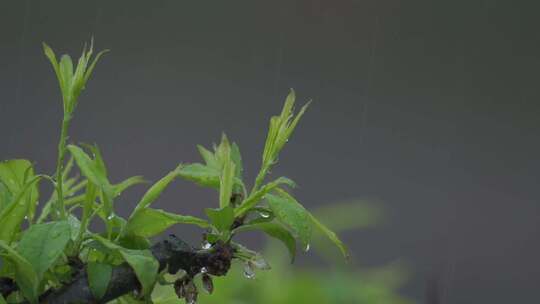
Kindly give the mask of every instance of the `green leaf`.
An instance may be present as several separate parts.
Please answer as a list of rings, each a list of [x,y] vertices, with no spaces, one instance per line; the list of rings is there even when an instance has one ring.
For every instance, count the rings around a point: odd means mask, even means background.
[[[135,215],[130,218],[125,228],[125,235],[135,235],[148,238],[159,234],[171,226],[177,224],[190,224],[205,228],[209,227],[209,224],[205,221],[196,217],[179,215],[166,212],[158,209],[145,208],[139,210]]]
[[[107,177],[107,171],[99,150],[96,146],[90,147],[89,148],[93,153],[96,159],[91,159],[82,149],[74,145],[69,145],[67,148],[74,158],[82,174],[92,183],[98,187],[101,191],[100,197],[103,203],[103,207],[102,211],[104,220],[109,234],[111,233],[112,227],[107,219],[114,216],[113,204],[114,196],[114,189]]]
[[[243,164],[241,155],[240,150],[237,144],[233,142],[231,146],[231,160],[234,162],[235,166],[235,175],[238,179],[242,180],[243,176]]]
[[[289,252],[291,258],[291,262],[293,262],[295,258],[296,252],[296,243],[295,239],[291,233],[286,229],[282,226],[276,223],[270,222],[263,223],[255,223],[241,226],[233,231],[236,233],[247,231],[261,230],[272,237],[282,241],[287,248]]]
[[[106,49],[107,50],[100,51],[96,56],[90,65],[86,70],[86,72],[84,76],[84,82],[86,83],[92,74],[95,67],[101,56],[110,51]],[[88,59],[89,61],[89,57],[88,55]]]
[[[277,160],[280,152],[288,141],[301,118],[309,105],[310,102],[303,106],[299,112],[294,118],[294,105],[296,97],[294,90],[291,90],[287,97],[281,113],[279,116],[273,116],[270,120],[269,130],[267,136],[263,153],[263,158],[261,168],[256,178],[255,184],[251,192],[255,192],[262,184],[270,168]]]
[[[10,260],[15,266],[15,280],[19,288],[27,300],[34,304],[38,303],[38,297],[39,279],[37,274],[34,270],[33,266],[22,256],[13,249],[6,243],[4,241],[0,241],[0,248],[4,249],[7,253],[6,258]]]
[[[235,172],[235,165],[230,159],[224,163],[222,172],[220,180],[220,207],[223,208],[229,205],[231,199],[234,182]]]
[[[153,185],[147,191],[137,205],[133,213],[134,214],[139,210],[147,207],[155,201],[172,181],[179,176],[179,171],[181,167],[180,166],[169,173]]]
[[[341,241],[337,235],[323,224],[316,218],[312,215],[310,214],[311,221],[313,222],[314,226],[320,230],[325,236],[337,246],[343,255],[347,260],[350,258],[350,254],[348,249],[345,244]]]
[[[0,304],[7,304],[6,300],[5,299],[2,295],[1,293],[0,296]]]
[[[82,174],[95,185],[101,188],[110,188],[111,186],[102,167],[102,164],[93,160],[80,148],[74,145],[68,145],[67,149],[68,149],[74,158]]]
[[[87,274],[89,285],[93,295],[97,299],[101,299],[105,294],[107,290],[112,274],[112,266],[108,264],[90,261],[87,268]]]
[[[201,156],[205,162],[207,166],[214,169],[219,170],[220,167],[213,153],[201,145],[197,145],[197,147]]]
[[[142,295],[148,295],[151,291],[157,279],[159,264],[155,257],[151,254],[149,250],[139,250],[127,249],[115,244],[108,240],[95,234],[94,238],[110,250],[117,252],[130,266],[134,271],[142,288]]]
[[[279,191],[277,195],[266,194],[266,197],[268,204],[278,219],[290,228],[293,234],[297,238],[300,240],[305,250],[309,249],[312,232],[312,228],[310,216],[308,211],[294,199],[294,198],[284,191]]]
[[[281,177],[269,183],[264,186],[255,192],[249,195],[240,205],[235,211],[235,215],[238,217],[243,215],[251,209],[255,207],[264,197],[267,194],[281,185],[284,184],[294,188],[296,185],[293,181],[285,177]]]
[[[34,170],[31,163],[27,160],[21,159],[17,159],[13,160],[9,160],[0,162],[0,212],[9,205],[10,205],[15,197],[22,192],[27,182],[35,176]],[[27,194],[21,199],[28,207],[27,214],[29,221],[33,219],[39,196],[38,185],[34,184],[27,190]]]
[[[236,143],[233,142],[231,146],[231,160],[234,162],[235,166],[235,176],[238,181],[241,181],[241,183],[236,182],[233,188],[233,193],[245,193],[245,187],[243,184],[243,169],[244,171],[242,158],[239,147]]]
[[[0,181],[0,214],[4,208],[11,202],[12,198],[12,196],[7,187]]]
[[[43,42],[43,46],[46,57],[48,58],[52,65],[58,80],[62,94],[64,106],[64,114],[71,115],[75,108],[80,94],[85,87],[88,80],[99,59],[107,50],[98,53],[90,65],[89,64],[93,50],[92,49],[93,40],[88,51],[84,47],[83,52],[78,61],[77,66],[74,71],[72,59],[69,55],[62,55],[59,64],[52,49]]]
[[[59,66],[60,70],[60,74],[62,79],[61,84],[62,82],[62,90],[64,105],[64,109],[70,114],[72,110],[73,100],[72,88],[73,78],[73,64],[70,55],[61,55]]]
[[[113,192],[115,197],[119,195],[124,191],[129,188],[135,185],[140,184],[146,183],[142,176],[133,176],[117,184],[113,185]]]
[[[217,230],[221,232],[230,231],[232,225],[234,221],[234,211],[231,206],[227,206],[220,209],[212,209],[208,208],[204,210],[210,220],[212,224]]]
[[[67,221],[70,227],[70,234],[71,240],[75,241],[77,238],[79,234],[79,233],[84,233],[84,230],[81,232],[81,225],[82,225],[78,218],[72,214],[71,213],[68,217]]]
[[[42,43],[43,45],[44,53],[49,60],[54,70],[61,88],[63,87],[62,80],[58,63],[54,52],[46,43]]]
[[[25,231],[17,248],[17,251],[30,263],[40,279],[41,279],[44,273],[49,269],[62,253],[64,249],[71,237],[70,226],[67,221],[61,221],[57,222],[50,222],[42,224],[35,224]]]
[[[34,176],[24,184],[19,193],[14,196],[11,203],[1,211],[0,216],[0,240],[5,241],[10,244],[18,231],[19,233],[21,225],[32,209],[36,205],[37,195],[36,197],[32,194],[36,186],[36,183],[43,177],[39,176]]]
[[[220,171],[205,165],[198,163],[193,164],[187,165],[180,169],[179,176],[183,178],[194,182],[201,186],[215,188],[220,188]]]

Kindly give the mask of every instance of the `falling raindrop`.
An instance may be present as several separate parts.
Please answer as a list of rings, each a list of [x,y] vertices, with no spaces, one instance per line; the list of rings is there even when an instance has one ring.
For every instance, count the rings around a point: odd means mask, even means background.
[[[202,274],[206,274],[208,271],[206,267],[202,267],[200,270],[200,271]]]
[[[243,273],[245,277],[249,279],[253,279],[255,277],[255,273],[252,266],[250,262],[246,262],[244,266],[244,273]]]
[[[308,252],[310,249],[310,244],[307,244],[305,248],[305,252]]]
[[[259,212],[259,215],[264,218],[268,218],[270,217],[270,213],[265,211],[263,212]]]

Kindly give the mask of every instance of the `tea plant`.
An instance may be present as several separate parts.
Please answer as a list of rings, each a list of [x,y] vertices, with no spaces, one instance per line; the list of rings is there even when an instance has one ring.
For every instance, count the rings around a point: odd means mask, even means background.
[[[44,53],[51,63],[60,87],[64,113],[61,128],[56,171],[53,175],[37,174],[29,160],[17,159],[0,162],[0,303],[105,303],[113,300],[122,303],[151,302],[150,295],[156,285],[173,285],[177,295],[188,303],[196,303],[199,288],[195,282],[200,280],[202,288],[209,292],[213,290],[212,276],[226,276],[234,259],[243,263],[246,277],[253,277],[256,270],[269,270],[270,266],[261,254],[234,241],[235,236],[246,231],[260,231],[283,242],[294,260],[298,242],[305,251],[309,249],[313,229],[318,229],[337,245],[344,255],[348,256],[347,250],[338,237],[315,218],[285,189],[295,187],[293,180],[283,177],[267,182],[270,170],[277,162],[279,154],[290,137],[307,107],[303,106],[298,113],[294,113],[295,93],[291,90],[279,115],[271,118],[260,169],[250,191],[244,181],[242,159],[239,147],[223,135],[219,144],[210,150],[202,146],[197,147],[205,163],[180,164],[147,190],[127,219],[115,213],[115,199],[129,187],[143,183],[143,178],[136,176],[117,183],[110,181],[105,163],[97,146],[68,144],[68,129],[80,96],[91,76],[96,64],[105,51],[93,56],[92,42],[89,47],[85,46],[76,66],[69,55],[62,55],[58,61],[52,49],[44,43]],[[176,179],[184,179],[218,191],[217,207],[204,209],[208,219],[172,213],[150,207],[165,189]],[[152,245],[149,239],[161,234],[174,224],[190,224],[202,227],[204,240],[200,248],[192,246],[173,235]],[[38,209],[40,182],[50,183],[54,189],[51,197]],[[101,221],[104,225],[104,232],[95,232],[90,229],[92,221]],[[73,172],[76,164],[81,177]]]

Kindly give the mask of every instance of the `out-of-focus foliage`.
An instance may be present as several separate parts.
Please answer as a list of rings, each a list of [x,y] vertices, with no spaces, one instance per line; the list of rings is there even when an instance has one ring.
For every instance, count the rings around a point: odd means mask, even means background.
[[[198,302],[204,304],[300,304],[304,303],[333,304],[410,304],[415,302],[400,295],[398,290],[408,279],[407,269],[403,264],[393,263],[375,268],[360,269],[354,262],[344,263],[335,247],[322,236],[315,232],[312,250],[320,254],[322,260],[317,267],[291,267],[290,261],[278,242],[270,239],[263,254],[273,268],[270,272],[258,272],[252,280],[248,280],[242,264],[236,263],[228,276],[214,279],[215,290],[211,297],[202,294]],[[315,212],[328,226],[337,231],[354,230],[372,227],[381,222],[381,209],[372,204],[361,202],[351,202],[331,205]],[[172,286],[158,285],[153,292],[153,299],[155,304],[169,304],[182,303],[175,295]],[[336,269],[336,263],[341,264]]]

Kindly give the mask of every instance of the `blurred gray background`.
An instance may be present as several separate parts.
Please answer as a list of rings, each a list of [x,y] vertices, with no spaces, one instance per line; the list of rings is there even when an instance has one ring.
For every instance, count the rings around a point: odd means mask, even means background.
[[[241,146],[249,177],[253,178],[258,168],[269,116],[278,112],[290,86],[296,89],[300,101],[315,100],[281,157],[273,176],[286,175],[300,183],[295,195],[309,208],[353,198],[366,198],[382,202],[388,214],[385,225],[365,232],[342,235],[362,265],[380,265],[397,259],[411,263],[414,277],[402,292],[423,302],[427,277],[438,276],[442,282],[443,303],[537,303],[540,278],[540,226],[539,147],[538,140],[540,44],[538,6],[531,1],[327,0],[263,1],[0,1],[0,159],[22,157],[34,160],[39,171],[53,173],[61,112],[59,91],[51,68],[42,53],[40,41],[46,41],[58,52],[79,55],[82,44],[94,35],[97,49],[109,48],[113,51],[102,59],[82,96],[71,131],[72,142],[99,142],[114,181],[139,173],[154,181],[181,162],[199,161],[195,144],[211,145],[224,131]],[[214,192],[178,181],[157,205],[180,213],[202,215],[202,208],[216,204]],[[126,193],[117,204],[121,214],[127,214],[146,187],[137,187]],[[198,240],[198,230],[179,226],[174,231],[191,240]],[[299,263],[317,263],[304,255]]]

